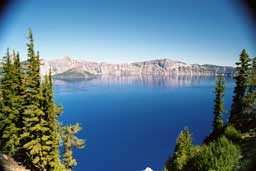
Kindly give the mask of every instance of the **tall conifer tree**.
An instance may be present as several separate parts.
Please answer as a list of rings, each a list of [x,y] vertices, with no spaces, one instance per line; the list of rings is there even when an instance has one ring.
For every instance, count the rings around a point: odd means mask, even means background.
[[[28,48],[28,60],[26,64],[25,90],[24,97],[24,101],[25,101],[24,105],[23,118],[25,127],[24,127],[22,136],[23,142],[23,147],[25,151],[27,156],[25,161],[27,166],[32,170],[45,171],[47,170],[48,161],[47,159],[49,151],[51,150],[47,142],[49,138],[49,133],[48,135],[49,130],[47,121],[45,119],[45,114],[41,107],[41,102],[43,99],[42,92],[42,88],[40,84],[41,80],[40,75],[40,62],[39,53],[35,54],[34,49],[34,45],[33,36],[31,31],[29,31],[29,43],[27,44]]]
[[[245,96],[243,99],[243,118],[240,119],[240,122],[244,123],[243,124],[242,132],[247,130],[256,128],[256,57],[253,61],[252,59],[252,65],[250,71],[250,73],[248,79],[248,88]]]
[[[18,136],[20,137],[22,133],[22,130],[24,126],[23,123],[23,119],[22,115],[23,111],[23,100],[24,88],[23,77],[24,75],[22,65],[21,65],[19,52],[17,52],[16,55],[13,55],[13,61],[14,69],[13,67],[14,76],[14,80],[13,80],[15,87],[15,109],[17,110],[18,114],[17,119],[16,126],[19,130]],[[18,150],[13,157],[18,161],[22,160],[23,159],[22,148],[20,141],[17,146]]]
[[[49,133],[48,131],[49,137],[46,144],[50,147],[50,150],[48,156],[48,166],[49,170],[56,171],[60,170],[59,171],[63,170],[63,166],[60,159],[59,152],[59,147],[61,139],[59,128],[60,127],[59,123],[57,119],[61,110],[57,110],[60,109],[54,104],[53,93],[52,80],[51,71],[50,69],[49,74],[50,75],[45,75],[44,81],[42,84],[42,88],[43,100],[41,105],[43,110],[45,114],[45,119],[48,123]]]
[[[223,127],[222,113],[224,112],[224,103],[223,99],[225,87],[225,83],[222,75],[218,75],[216,83],[215,92],[215,96],[214,113],[213,129],[213,133],[214,132],[216,133],[221,131]]]
[[[9,49],[8,48],[6,54],[3,58],[2,64],[3,68],[1,82],[1,108],[0,119],[1,117],[0,124],[0,134],[1,138],[0,141],[0,145],[1,151],[4,151],[5,142],[6,142],[5,138],[2,137],[4,133],[8,123],[8,113],[9,113],[11,109],[7,108],[6,103],[7,103],[7,99],[6,98],[9,92],[9,89],[7,89],[7,86],[10,85],[10,80],[11,60]]]
[[[28,49],[28,60],[21,64],[19,54],[14,51],[11,57],[8,49],[6,55],[3,59],[3,69],[0,90],[0,151],[10,155],[25,166],[31,170],[42,171],[64,171],[65,168],[72,169],[76,162],[72,154],[72,148],[82,148],[85,142],[74,135],[82,129],[78,124],[65,127],[64,135],[64,165],[61,161],[59,150],[60,142],[62,140],[61,127],[57,119],[63,108],[54,104],[51,69],[48,75],[46,75],[43,81],[40,76],[40,57],[39,52],[35,53],[33,36],[30,29],[28,39],[29,41],[27,45]]]
[[[18,120],[18,116],[19,112],[17,108],[17,99],[15,90],[18,85],[15,82],[15,71],[14,64],[13,64],[9,50],[7,50],[7,54],[4,58],[3,69],[3,77],[1,80],[1,84],[2,104],[1,109],[2,119],[0,123],[2,128],[1,137],[1,146],[3,151],[11,155],[15,153],[18,149],[19,139],[19,129],[17,126]],[[16,56],[15,52],[14,51],[13,55],[14,59]]]
[[[247,85],[248,76],[249,72],[250,64],[250,59],[245,49],[243,49],[240,55],[240,57],[239,62],[236,63],[237,67],[236,68],[237,72],[235,77],[234,77],[236,85],[234,91],[233,102],[231,108],[230,122],[237,128],[241,128],[242,126],[240,122],[239,121],[239,117],[240,119],[243,111],[243,99],[244,97],[248,86]]]

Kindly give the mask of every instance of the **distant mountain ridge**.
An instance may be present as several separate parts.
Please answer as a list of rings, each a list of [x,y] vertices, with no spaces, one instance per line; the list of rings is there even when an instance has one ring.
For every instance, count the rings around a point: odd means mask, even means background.
[[[141,62],[137,62],[122,64],[112,64],[101,62],[101,63],[76,60],[69,57],[64,57],[64,58],[52,60],[46,60],[42,59],[41,71],[43,75],[48,72],[51,67],[54,76],[58,78],[78,78],[96,76],[102,75],[107,76],[169,76],[173,75],[200,76],[210,76],[215,75],[219,73],[226,75],[233,75],[235,72],[235,68],[228,66],[219,66],[207,64],[205,65],[193,64],[189,64],[182,62],[169,59],[162,59],[145,61]]]

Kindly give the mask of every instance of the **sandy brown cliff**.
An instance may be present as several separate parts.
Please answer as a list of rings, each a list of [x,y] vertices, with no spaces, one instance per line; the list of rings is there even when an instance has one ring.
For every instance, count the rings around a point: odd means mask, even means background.
[[[48,61],[46,60],[42,60],[42,65],[41,70],[43,74],[48,71],[51,66],[53,74],[64,77],[75,76],[79,77],[95,75],[121,76],[150,76],[154,75],[156,76],[185,75],[200,76],[205,75],[209,76],[210,75],[215,75],[219,73],[230,75],[234,74],[234,68],[229,66],[202,65],[194,64],[189,64],[182,62],[176,61],[169,59],[163,59],[147,61],[122,64],[117,64],[101,63],[84,61],[80,61],[73,59],[69,57],[65,57],[61,59],[52,60]]]

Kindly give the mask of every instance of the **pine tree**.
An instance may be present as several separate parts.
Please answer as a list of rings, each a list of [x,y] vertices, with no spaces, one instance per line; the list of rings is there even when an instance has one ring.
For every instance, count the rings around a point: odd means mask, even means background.
[[[218,75],[216,83],[215,92],[215,97],[214,114],[213,129],[214,130],[212,131],[216,133],[221,131],[223,127],[222,113],[224,112],[224,103],[223,99],[225,87],[225,83],[222,75]]]
[[[74,124],[76,125],[65,126],[63,129],[64,148],[64,152],[63,159],[66,170],[71,171],[72,171],[73,167],[77,165],[76,159],[75,159],[73,155],[72,148],[84,148],[84,144],[85,144],[84,140],[80,139],[74,135],[80,131],[81,131],[81,128],[79,124]]]
[[[55,171],[60,170],[58,171],[62,171],[64,166],[62,164],[60,160],[59,151],[59,147],[61,139],[61,137],[59,131],[58,132],[60,125],[57,120],[57,119],[61,111],[59,107],[54,104],[53,94],[52,81],[51,71],[50,69],[49,75],[45,75],[45,78],[43,83],[42,84],[43,89],[42,87],[43,100],[41,105],[43,110],[45,114],[45,119],[48,123],[49,133],[49,137],[46,144],[49,145],[50,149],[48,156],[48,168],[47,170]]]
[[[25,126],[23,129],[22,137],[21,135],[23,145],[23,149],[26,155],[25,160],[25,165],[32,170],[45,171],[47,170],[48,160],[47,161],[48,154],[51,149],[47,143],[49,136],[48,132],[49,132],[48,124],[45,118],[45,114],[41,108],[41,101],[43,100],[40,74],[40,62],[39,53],[35,54],[34,49],[34,45],[33,36],[31,31],[29,31],[29,43],[27,44],[28,48],[28,60],[26,64],[25,86],[24,99],[24,110],[22,114],[23,116],[23,123]]]
[[[247,131],[245,130],[256,128],[256,57],[253,61],[252,59],[252,64],[250,69],[250,73],[248,79],[248,84],[247,93],[243,99],[243,118],[240,119],[240,122],[244,123],[243,130],[241,131]]]
[[[3,68],[1,82],[1,104],[0,123],[0,134],[1,138],[0,141],[0,145],[1,151],[4,151],[5,141],[6,141],[5,138],[2,137],[5,131],[5,129],[7,126],[8,122],[10,122],[8,119],[8,115],[11,109],[10,108],[6,106],[7,100],[6,98],[9,93],[9,87],[7,90],[7,86],[11,84],[10,81],[11,62],[11,58],[10,56],[9,49],[7,49],[6,56],[3,57],[3,61],[2,64]]]
[[[19,130],[19,137],[21,136],[23,127],[24,127],[23,123],[23,119],[22,115],[23,111],[23,105],[24,99],[23,101],[24,87],[23,77],[24,78],[23,68],[20,61],[20,56],[18,51],[16,55],[13,55],[13,63],[14,67],[13,69],[14,73],[14,77],[13,81],[14,85],[16,85],[14,89],[15,91],[15,109],[16,109],[18,113],[16,126]],[[13,157],[18,161],[23,160],[23,154],[21,153],[22,149],[21,143],[18,143],[18,147],[17,145],[18,150]]]
[[[2,150],[10,155],[12,155],[16,153],[19,148],[20,133],[20,129],[22,129],[18,126],[19,120],[19,97],[17,94],[17,88],[20,86],[16,81],[19,74],[17,71],[13,62],[16,58],[16,54],[14,50],[13,53],[13,60],[12,60],[8,50],[7,49],[7,54],[4,58],[3,69],[3,77],[1,80],[1,87],[2,101],[1,112],[3,116],[3,117],[0,124],[2,125],[1,140],[1,145],[3,149]]]
[[[60,143],[62,139],[62,129],[60,124],[57,119],[62,111],[62,107],[55,105],[53,97],[53,90],[51,70],[42,81],[40,74],[40,57],[39,52],[35,53],[33,36],[30,29],[28,37],[29,41],[27,45],[28,49],[28,60],[21,64],[19,54],[14,51],[11,57],[8,49],[6,55],[3,59],[3,69],[0,88],[0,151],[7,153],[13,157],[18,161],[31,170],[42,171],[63,171],[68,167],[70,171],[76,163],[76,161],[72,155],[72,148],[83,148],[84,140],[79,139],[74,135],[82,129],[78,124],[65,127],[64,146],[65,151],[64,156],[64,165],[61,161],[59,150]]]
[[[256,57],[252,60],[251,69],[251,70],[248,81],[249,81],[248,92],[251,93],[256,93]]]
[[[245,95],[247,88],[247,83],[250,65],[250,59],[245,49],[243,49],[240,55],[240,59],[239,62],[236,63],[237,67],[236,68],[237,72],[235,77],[234,77],[236,84],[234,91],[233,102],[231,108],[230,123],[234,125],[238,129],[242,127],[242,126],[239,120],[241,117],[243,110],[243,99]]]
[[[188,128],[185,128],[180,134],[176,142],[176,144],[173,156],[167,162],[165,168],[169,171],[182,171],[189,158],[190,154],[191,156],[192,146],[192,139],[190,134]]]

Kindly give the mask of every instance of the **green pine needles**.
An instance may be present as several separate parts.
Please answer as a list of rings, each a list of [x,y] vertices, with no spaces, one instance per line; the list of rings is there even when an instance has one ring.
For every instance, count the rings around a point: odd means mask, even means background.
[[[173,154],[167,162],[165,166],[165,170],[170,171],[241,171],[241,165],[249,166],[248,168],[252,167],[248,159],[250,155],[246,154],[245,145],[243,145],[251,141],[246,140],[246,136],[250,135],[252,131],[256,132],[256,59],[250,59],[245,49],[243,49],[240,55],[239,63],[237,61],[237,71],[234,78],[236,84],[234,89],[234,93],[229,122],[225,125],[222,118],[222,114],[224,111],[224,102],[223,98],[225,89],[225,82],[223,76],[218,75],[216,81],[214,107],[214,117],[212,125],[213,127],[212,131],[200,146],[193,146],[191,136],[187,128],[181,132],[177,140],[175,149]]]
[[[245,49],[243,49],[240,55],[239,62],[236,63],[237,67],[236,68],[237,72],[234,78],[235,80],[236,85],[234,91],[233,102],[231,108],[230,122],[237,128],[239,129],[242,127],[242,123],[239,122],[240,119],[243,114],[244,99],[248,86],[248,81],[251,64],[251,60]]]
[[[84,141],[79,139],[73,135],[81,130],[79,125],[70,126],[62,128],[60,123],[57,120],[60,115],[62,108],[54,103],[53,92],[52,74],[50,69],[48,74],[41,78],[40,69],[40,56],[39,51],[35,53],[33,35],[31,30],[29,30],[27,49],[27,55],[28,59],[24,62],[20,62],[20,57],[18,52],[13,51],[12,54],[7,50],[2,62],[3,67],[0,88],[0,151],[13,157],[19,162],[29,169],[39,171],[57,171],[72,170],[75,160],[72,154],[72,147],[83,147]],[[65,150],[63,163],[61,159],[59,148],[63,139],[65,141],[64,146]],[[69,158],[72,158],[72,161],[66,159],[66,153],[70,153]],[[73,131],[64,131],[64,135],[62,129],[68,130],[66,129],[69,128]],[[67,139],[70,139],[71,143],[67,144]]]
[[[168,160],[166,164],[165,169],[172,171],[182,171],[187,162],[190,157],[191,152],[192,148],[192,138],[189,132],[188,128],[185,128],[179,135],[178,139],[176,140],[176,144],[173,156]]]
[[[78,132],[82,129],[79,124],[75,124],[75,125],[66,126],[63,128],[64,138],[64,153],[63,158],[65,167],[68,171],[73,169],[73,167],[77,165],[77,161],[76,160],[73,156],[72,148],[84,148],[84,144],[85,144],[84,140],[80,139],[73,134],[79,133]]]
[[[19,69],[14,66],[19,64],[19,59],[18,55],[14,51],[12,55],[11,56],[8,49],[6,55],[3,59],[3,77],[1,80],[1,107],[0,112],[1,112],[0,116],[1,120],[0,119],[1,137],[0,144],[2,148],[2,152],[3,151],[11,155],[15,154],[19,149],[20,148],[18,144],[19,144],[21,131],[22,128],[20,124],[19,115],[19,111],[21,108],[20,100],[19,83],[20,82],[19,77],[20,73]]]
[[[218,75],[216,83],[215,92],[215,96],[214,113],[213,131],[214,132],[219,132],[223,129],[224,123],[223,125],[222,115],[223,111],[224,113],[224,104],[223,95],[224,97],[225,84],[224,79],[222,75]]]

